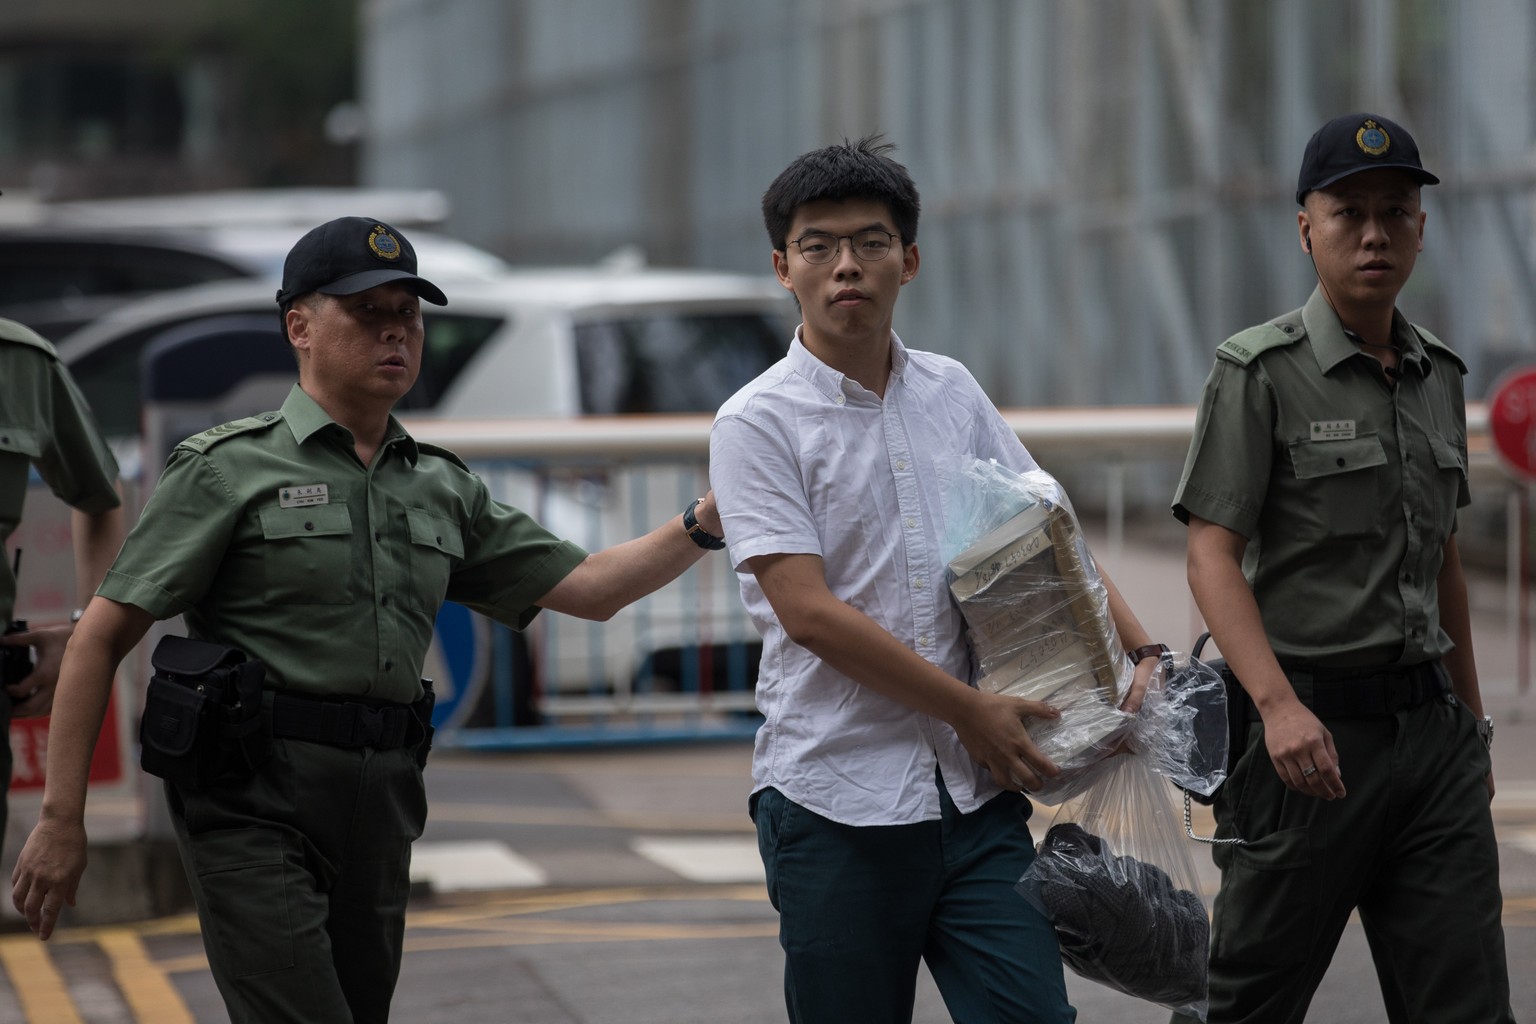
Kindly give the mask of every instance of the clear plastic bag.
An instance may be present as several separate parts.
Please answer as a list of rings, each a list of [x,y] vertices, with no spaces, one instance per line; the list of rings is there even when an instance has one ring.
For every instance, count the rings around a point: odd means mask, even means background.
[[[1132,683],[1134,670],[1125,657],[1109,609],[1108,593],[1062,486],[1043,470],[1019,474],[994,463],[971,458],[952,468],[946,484],[946,557],[950,572],[950,587],[964,617],[984,690],[1046,702],[1062,713],[1059,719],[1031,719],[1025,724],[1035,745],[1063,771],[1030,795],[1049,804],[1068,799],[1091,783],[1093,767],[1122,745],[1134,728],[1136,717],[1118,710]]]
[[[1151,759],[1153,770],[1206,803],[1226,779],[1230,732],[1228,727],[1227,686],[1218,669],[1191,656],[1170,652],[1149,685],[1137,718],[1130,745],[1136,752]]]
[[[1209,918],[1171,794],[1150,756],[1132,755],[1113,756],[1104,762],[1087,792],[1059,808],[1031,866],[1016,885],[1021,895],[1051,920],[1061,943],[1063,961],[1078,974],[1128,994],[1206,1020]]]

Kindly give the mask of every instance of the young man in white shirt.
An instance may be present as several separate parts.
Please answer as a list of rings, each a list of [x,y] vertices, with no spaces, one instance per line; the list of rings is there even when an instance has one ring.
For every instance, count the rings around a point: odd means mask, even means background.
[[[757,694],[766,721],[757,736],[751,806],[786,955],[785,992],[790,1019],[798,1024],[910,1021],[919,959],[926,960],[953,1018],[962,1024],[1072,1021],[1052,925],[1012,889],[1034,856],[1025,791],[1058,773],[1024,730],[1027,717],[1056,717],[1048,705],[977,690],[962,618],[949,594],[940,550],[943,526],[938,464],[968,454],[1023,473],[1037,465],[965,368],[948,357],[906,349],[892,329],[895,299],[919,271],[917,188],[883,143],[868,138],[803,154],[776,179],[762,198],[775,271],[804,316],[787,356],[723,406],[711,434],[711,480],[746,604],[765,640]],[[1127,649],[1152,648],[1148,636],[1105,575],[1111,612]],[[1157,663],[1154,648],[1136,667],[1135,703]]]

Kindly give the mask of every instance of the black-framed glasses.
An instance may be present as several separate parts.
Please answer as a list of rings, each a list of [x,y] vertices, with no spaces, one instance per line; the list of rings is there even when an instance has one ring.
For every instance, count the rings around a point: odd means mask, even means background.
[[[839,236],[824,232],[808,232],[791,242],[798,247],[803,259],[808,263],[821,264],[835,260],[844,238],[849,239],[851,251],[857,259],[866,262],[882,261],[894,247],[899,236],[880,229],[867,229],[848,236]]]

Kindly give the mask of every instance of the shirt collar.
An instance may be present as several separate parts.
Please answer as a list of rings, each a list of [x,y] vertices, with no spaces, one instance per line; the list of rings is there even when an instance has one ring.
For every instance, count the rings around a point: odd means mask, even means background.
[[[829,400],[836,401],[839,395],[845,394],[844,383],[848,378],[819,359],[805,347],[801,338],[801,330],[797,328],[789,349],[788,357],[791,369],[806,380]],[[901,378],[909,360],[908,353],[898,335],[892,330],[891,337],[891,375],[893,379]]]
[[[349,430],[335,421],[321,406],[298,385],[294,384],[281,408],[282,415],[296,442],[301,445],[330,426],[350,445],[355,440]],[[415,441],[391,413],[381,448],[387,448],[397,443],[402,446],[402,453],[411,466],[415,466],[420,453]]]
[[[1321,372],[1327,374],[1353,356],[1370,354],[1350,340],[1322,289],[1317,287],[1302,310],[1303,325]],[[1399,365],[1416,371],[1422,378],[1430,373],[1431,363],[1416,332],[1399,310],[1393,309],[1392,338],[1399,345]]]

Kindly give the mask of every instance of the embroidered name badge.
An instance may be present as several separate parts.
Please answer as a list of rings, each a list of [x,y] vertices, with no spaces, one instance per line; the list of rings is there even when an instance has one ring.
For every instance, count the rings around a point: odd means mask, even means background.
[[[322,483],[308,485],[283,487],[279,489],[280,508],[289,508],[329,504],[328,485]]]
[[[1310,426],[1310,436],[1312,441],[1345,440],[1356,438],[1356,426],[1354,420],[1331,420],[1329,421],[1313,421]]]

